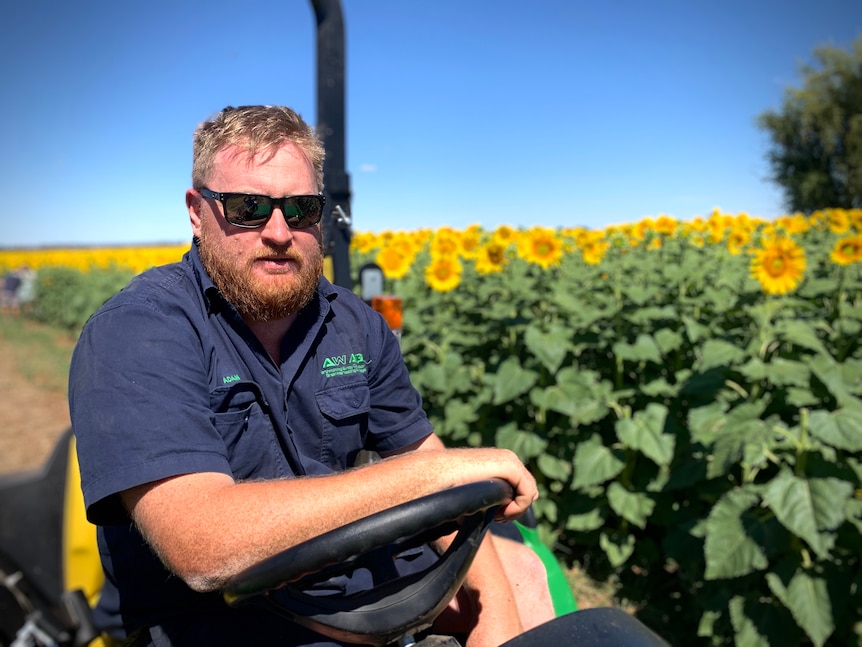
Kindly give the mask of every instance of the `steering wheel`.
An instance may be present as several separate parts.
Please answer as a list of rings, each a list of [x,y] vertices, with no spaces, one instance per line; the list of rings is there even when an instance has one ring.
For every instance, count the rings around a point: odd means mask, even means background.
[[[484,535],[498,508],[514,496],[511,486],[503,480],[493,479],[450,488],[373,514],[282,551],[233,577],[222,591],[225,599],[230,606],[261,605],[313,630],[337,640],[381,646],[429,627],[460,587]],[[392,565],[383,574],[376,570],[374,586],[366,591],[344,596],[325,596],[308,592],[314,585],[358,568],[380,563]],[[453,532],[457,534],[448,549],[429,566],[409,575],[399,575],[391,563],[396,555]]]

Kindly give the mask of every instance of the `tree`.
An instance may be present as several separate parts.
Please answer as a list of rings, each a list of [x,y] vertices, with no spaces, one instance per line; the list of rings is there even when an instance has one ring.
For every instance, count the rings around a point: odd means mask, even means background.
[[[792,212],[809,212],[824,208],[862,208],[862,35],[852,45],[850,51],[829,47],[819,47],[813,52],[819,68],[801,65],[802,87],[787,89],[780,111],[767,111],[758,117],[758,126],[769,133],[773,145],[767,156],[771,169],[770,179],[782,187],[785,195],[785,207]]]

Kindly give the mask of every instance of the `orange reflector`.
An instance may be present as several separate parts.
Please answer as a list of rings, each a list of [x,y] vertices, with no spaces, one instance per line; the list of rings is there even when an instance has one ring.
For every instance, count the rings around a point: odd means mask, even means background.
[[[402,314],[403,308],[402,299],[399,297],[384,295],[372,296],[371,304],[373,309],[381,313],[388,324],[393,331],[401,332],[402,327]]]

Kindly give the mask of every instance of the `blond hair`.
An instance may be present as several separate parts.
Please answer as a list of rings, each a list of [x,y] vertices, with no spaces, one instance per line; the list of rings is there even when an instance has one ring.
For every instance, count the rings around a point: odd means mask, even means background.
[[[211,176],[216,154],[226,146],[233,145],[245,150],[250,158],[260,153],[274,154],[284,143],[294,143],[306,154],[314,167],[317,190],[323,192],[323,163],[325,155],[324,147],[312,128],[308,126],[299,114],[286,106],[250,106],[234,107],[228,106],[210,119],[201,123],[194,133],[192,179],[193,187],[197,189],[203,188]]]

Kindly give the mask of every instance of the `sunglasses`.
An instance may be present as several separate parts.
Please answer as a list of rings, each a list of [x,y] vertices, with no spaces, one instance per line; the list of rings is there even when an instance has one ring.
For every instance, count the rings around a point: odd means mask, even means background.
[[[202,196],[218,200],[222,203],[226,220],[232,225],[245,228],[257,228],[263,226],[273,214],[275,204],[279,206],[287,225],[294,229],[303,229],[318,224],[322,218],[325,199],[323,195],[300,195],[277,198],[268,196],[242,193],[215,192],[203,187],[200,191]]]

